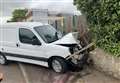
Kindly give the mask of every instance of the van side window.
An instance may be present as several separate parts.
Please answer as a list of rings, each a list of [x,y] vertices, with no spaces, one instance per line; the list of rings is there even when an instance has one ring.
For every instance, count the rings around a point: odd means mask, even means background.
[[[22,43],[31,44],[33,44],[32,40],[33,38],[39,41],[32,31],[28,30],[30,29],[20,28],[19,31],[19,38]]]

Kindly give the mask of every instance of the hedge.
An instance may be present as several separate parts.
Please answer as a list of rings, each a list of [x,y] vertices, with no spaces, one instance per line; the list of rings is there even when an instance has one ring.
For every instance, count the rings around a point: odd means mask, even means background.
[[[96,45],[101,48],[110,53],[111,53],[116,56],[120,56],[120,0],[74,0],[74,3],[81,12],[85,15],[86,15],[87,21],[88,19],[88,24],[93,36],[95,41],[96,41]]]

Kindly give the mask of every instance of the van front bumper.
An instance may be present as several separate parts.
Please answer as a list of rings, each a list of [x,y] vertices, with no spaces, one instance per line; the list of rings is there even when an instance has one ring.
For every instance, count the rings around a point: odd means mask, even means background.
[[[78,66],[81,66],[87,63],[88,61],[89,55],[89,51],[86,51],[94,45],[94,43],[92,43],[88,45],[77,52],[76,52],[73,54],[69,55],[66,59],[68,62]]]
[[[80,55],[75,55],[75,56],[65,60],[69,61],[67,62],[70,63],[71,63],[77,66],[86,64],[88,60],[89,56],[89,54],[82,54]]]

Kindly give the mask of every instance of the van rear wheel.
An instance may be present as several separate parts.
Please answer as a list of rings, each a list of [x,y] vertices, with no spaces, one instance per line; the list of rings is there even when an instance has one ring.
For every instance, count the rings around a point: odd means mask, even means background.
[[[7,60],[5,56],[1,53],[0,54],[0,64],[5,65],[7,62]]]
[[[51,61],[50,64],[51,62],[51,67],[55,72],[60,73],[65,73],[68,69],[66,61],[63,59],[58,57],[54,57],[54,59],[53,57]]]

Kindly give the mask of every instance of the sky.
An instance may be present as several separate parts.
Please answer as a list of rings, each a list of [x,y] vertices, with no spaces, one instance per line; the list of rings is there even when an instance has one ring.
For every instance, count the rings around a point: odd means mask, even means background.
[[[47,9],[58,12],[62,12],[73,13],[75,11],[77,11],[77,9],[73,4],[73,0],[0,0],[0,19],[5,20],[8,18],[10,18],[12,15],[13,10],[17,8],[18,9],[19,8],[23,9],[24,8],[28,8],[29,9],[34,8]]]

